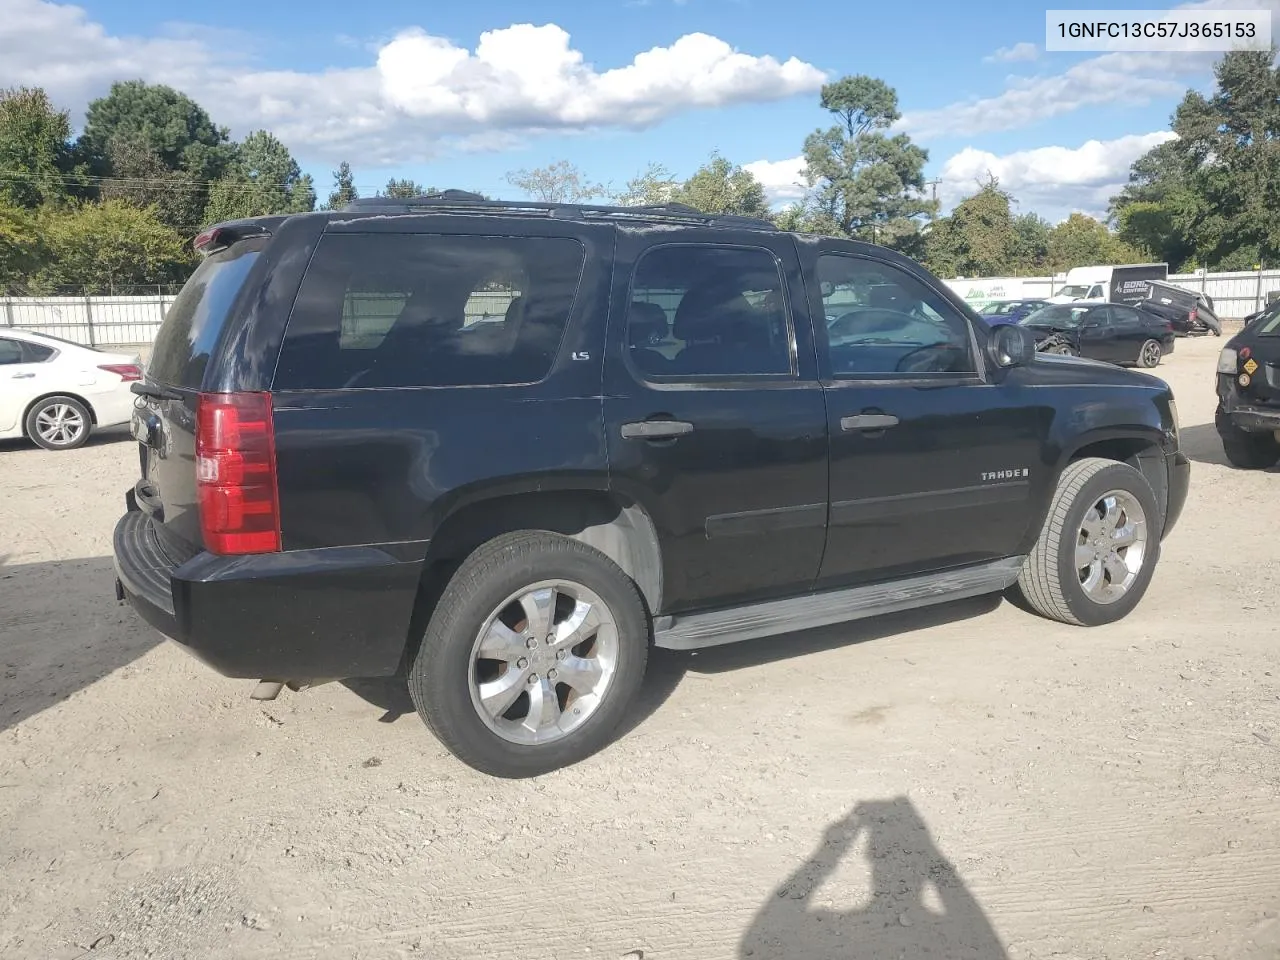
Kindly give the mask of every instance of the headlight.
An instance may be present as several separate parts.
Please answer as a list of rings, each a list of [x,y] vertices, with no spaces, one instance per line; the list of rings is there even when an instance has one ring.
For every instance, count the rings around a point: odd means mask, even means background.
[[[1232,348],[1227,347],[1222,349],[1219,356],[1217,366],[1217,372],[1223,374],[1234,375],[1237,370],[1238,359],[1236,350]]]

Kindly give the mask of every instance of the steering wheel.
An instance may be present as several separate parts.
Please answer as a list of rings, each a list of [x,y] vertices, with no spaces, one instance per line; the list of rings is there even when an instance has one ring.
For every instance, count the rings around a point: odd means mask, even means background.
[[[901,357],[895,367],[895,372],[926,373],[939,373],[952,372],[956,361],[965,357],[966,353],[965,348],[943,342],[923,346],[910,351]]]

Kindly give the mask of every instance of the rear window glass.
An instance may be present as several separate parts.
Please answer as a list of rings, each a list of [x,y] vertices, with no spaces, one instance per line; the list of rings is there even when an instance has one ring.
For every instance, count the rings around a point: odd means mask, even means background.
[[[583,246],[573,239],[384,234],[332,234],[323,238],[309,267],[290,318],[274,382],[275,389],[500,385],[536,382],[547,376],[557,355],[579,283],[585,255]]]
[[[149,377],[161,382],[183,387],[199,387],[210,356],[236,297],[266,243],[265,238],[241,242],[207,257],[187,282],[167,312],[156,338],[147,372]]]

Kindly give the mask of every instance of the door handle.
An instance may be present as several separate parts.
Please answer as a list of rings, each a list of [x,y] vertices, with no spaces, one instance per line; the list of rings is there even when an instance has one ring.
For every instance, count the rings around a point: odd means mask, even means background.
[[[13,374],[12,377],[14,379],[21,379],[34,378],[36,375],[30,372],[22,373]]]
[[[648,420],[622,424],[620,430],[621,436],[626,439],[668,439],[688,434],[694,431],[694,425],[688,422],[675,420]]]
[[[897,425],[900,419],[895,416],[883,414],[865,414],[841,418],[840,424],[843,431],[870,430],[882,430]]]

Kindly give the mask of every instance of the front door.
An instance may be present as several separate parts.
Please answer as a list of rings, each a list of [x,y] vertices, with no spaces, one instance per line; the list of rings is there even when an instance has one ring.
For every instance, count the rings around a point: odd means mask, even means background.
[[[725,231],[619,229],[606,361],[604,412],[612,487],[621,497],[642,507],[653,523],[663,555],[663,614],[785,595],[809,588],[817,576],[824,544],[827,508],[827,424],[795,249],[788,238],[748,232],[725,241]]]
[[[0,337],[0,432],[9,432],[19,428],[22,417],[29,402],[40,394],[47,366],[41,361],[52,354],[51,350],[9,337]]]
[[[1041,447],[1050,419],[1028,390],[988,378],[968,318],[926,273],[905,259],[835,240],[801,247],[807,274],[820,282],[809,290],[811,309],[827,317],[826,329],[817,333],[820,371],[826,396],[831,449],[829,534],[819,581],[822,586],[843,586],[1014,556],[1032,520],[1032,501],[1049,479]]]
[[[1104,305],[1091,308],[1081,317],[1078,338],[1079,354],[1087,358],[1110,362],[1118,362],[1124,359],[1127,346],[1119,337],[1120,331],[1116,316],[1116,308]]]

